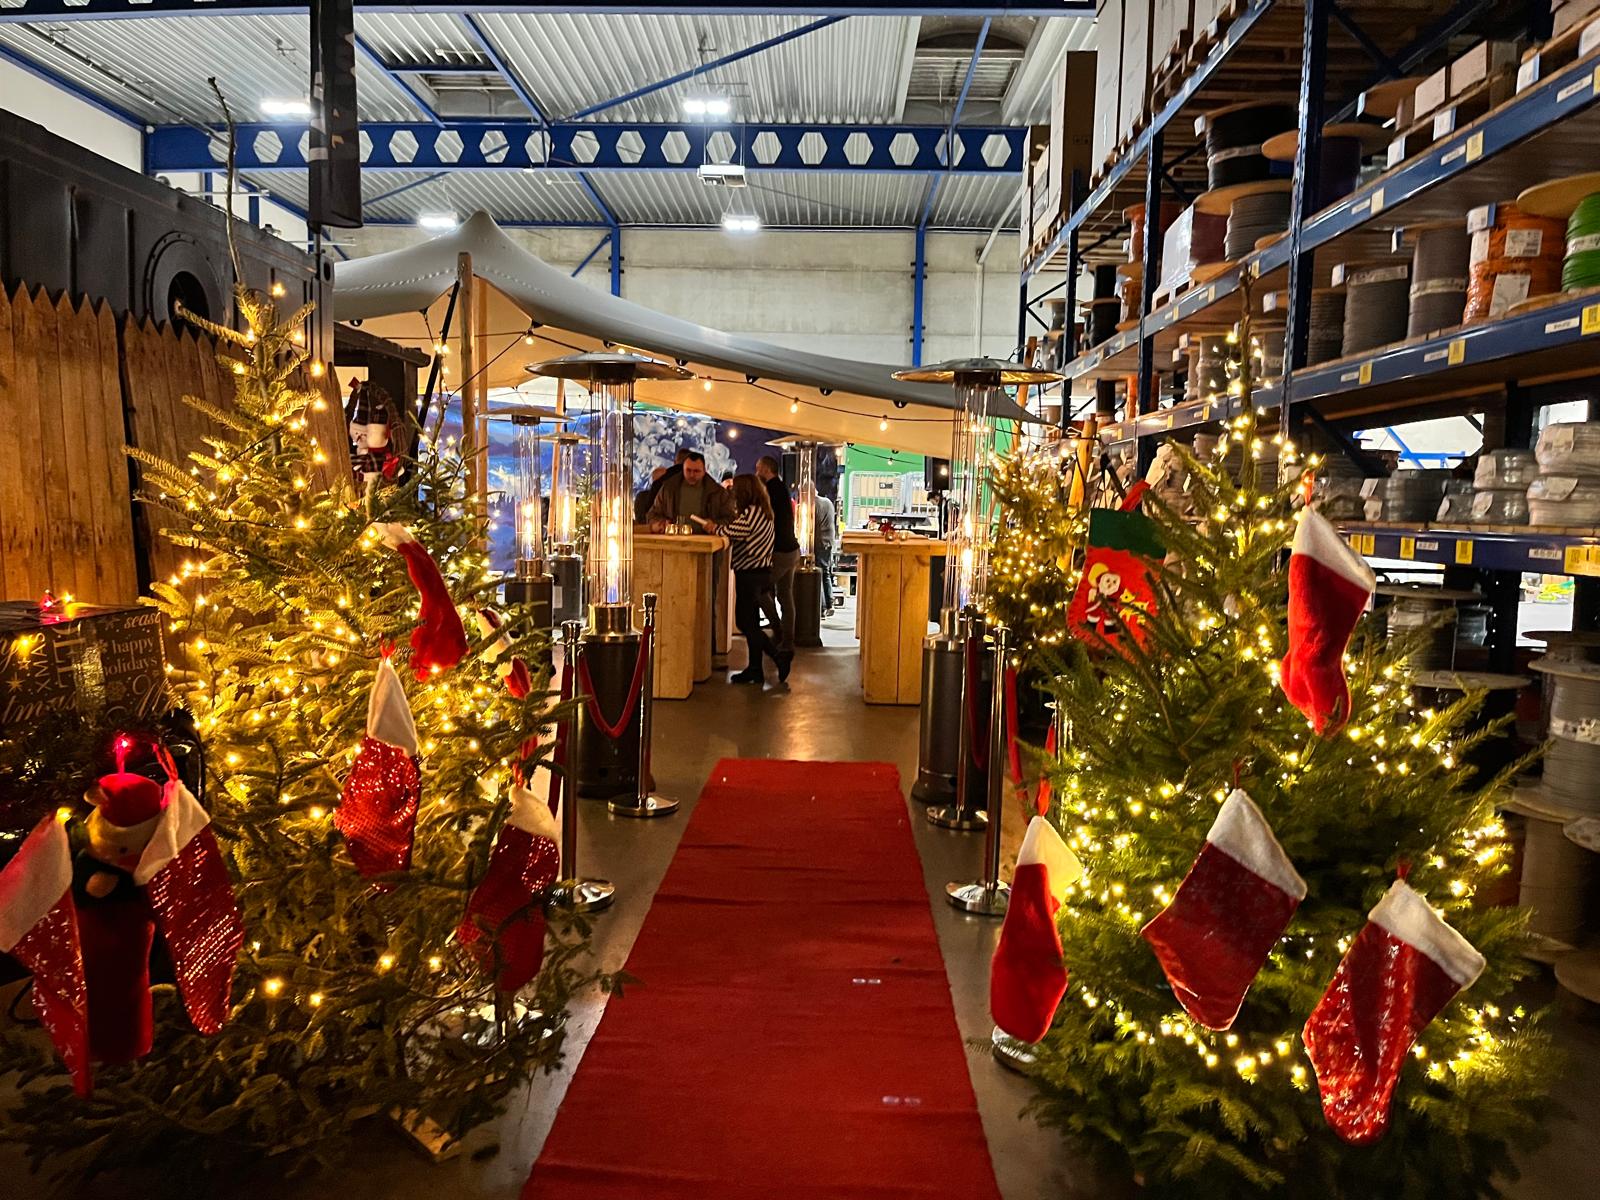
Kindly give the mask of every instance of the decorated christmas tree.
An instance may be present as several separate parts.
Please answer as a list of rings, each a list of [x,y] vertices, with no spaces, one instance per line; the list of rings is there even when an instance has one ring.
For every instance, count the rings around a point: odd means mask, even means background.
[[[1059,645],[1066,633],[1060,617],[1072,590],[1071,560],[1076,547],[1082,543],[1082,511],[1071,506],[1061,457],[1054,447],[1038,448],[1019,447],[997,461],[991,481],[1000,518],[994,533],[984,610],[1012,630],[1012,641],[1031,663],[1042,648]]]
[[[1300,462],[1282,436],[1263,437],[1247,402],[1209,461],[1187,460],[1197,525],[1148,495],[1136,529],[1091,525],[1084,574],[1095,618],[1062,648],[1050,690],[1064,709],[1068,737],[1053,776],[1054,808],[1025,845],[992,983],[992,1007],[1003,1030],[1033,1041],[1036,1117],[1102,1150],[1118,1171],[1130,1171],[1153,1197],[1463,1198],[1498,1195],[1515,1147],[1535,1139],[1547,1050],[1532,1018],[1509,997],[1523,971],[1522,913],[1483,902],[1508,855],[1495,804],[1512,769],[1485,779],[1474,762],[1502,726],[1480,720],[1478,695],[1436,708],[1406,680],[1401,655],[1362,614],[1372,575],[1327,522],[1301,510]],[[1259,460],[1278,459],[1282,486],[1258,487]]]
[[[432,453],[395,471],[319,489],[314,478],[347,449],[319,443],[308,417],[329,403],[305,382],[304,311],[281,316],[269,298],[240,291],[243,332],[203,321],[236,384],[236,402],[223,408],[186,398],[217,430],[180,463],[138,451],[142,496],[188,559],[153,590],[167,627],[170,688],[192,715],[205,756],[200,804],[176,781],[152,794],[129,775],[106,776],[80,807],[42,825],[31,848],[37,864],[62,825],[78,865],[92,856],[87,892],[76,884],[18,947],[35,972],[35,1003],[54,1039],[12,1035],[0,1048],[0,1071],[19,1071],[23,1088],[3,1127],[33,1158],[83,1174],[153,1165],[166,1189],[255,1158],[284,1171],[337,1156],[358,1121],[386,1118],[445,1141],[493,1115],[529,1077],[559,1063],[570,996],[597,978],[582,966],[588,928],[543,913],[557,871],[556,821],[534,784],[551,749],[552,714],[541,634],[513,635],[522,613],[495,614],[481,523],[464,500],[462,462]],[[107,831],[129,835],[128,821],[154,811],[203,866],[206,887],[146,878],[149,849],[119,867],[101,849]],[[106,998],[107,957],[131,974],[132,1007],[147,1006],[143,1031]],[[106,918],[98,879],[136,935],[107,950],[96,940]],[[163,972],[160,946],[145,988],[148,917],[151,909],[174,970]],[[68,923],[84,934],[77,976],[65,951]]]

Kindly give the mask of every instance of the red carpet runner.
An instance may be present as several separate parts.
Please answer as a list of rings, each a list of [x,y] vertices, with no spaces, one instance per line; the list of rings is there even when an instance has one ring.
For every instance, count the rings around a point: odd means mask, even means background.
[[[827,1200],[928,1197],[991,1200],[998,1197],[896,770],[890,765],[731,760],[715,768],[627,964],[644,985],[611,1002],[574,1078],[522,1200]]]

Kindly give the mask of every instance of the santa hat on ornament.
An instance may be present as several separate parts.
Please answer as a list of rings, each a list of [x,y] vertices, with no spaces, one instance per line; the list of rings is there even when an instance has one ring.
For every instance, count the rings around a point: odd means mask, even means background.
[[[494,664],[496,671],[512,697],[519,700],[526,698],[531,691],[531,677],[526,663],[520,656],[507,656],[511,643],[506,633],[500,633],[482,654],[485,660]],[[476,622],[481,636],[488,638],[502,628],[503,622],[498,614],[488,609],[480,609],[475,612]]]
[[[1030,822],[1017,861],[999,942],[991,966],[990,1011],[997,1028],[1014,1037],[1033,1044],[1046,1036],[1069,981],[1056,919],[1068,887],[1084,875],[1081,863],[1045,817],[1035,815]]]
[[[421,786],[417,732],[403,685],[387,655],[381,660],[369,700],[366,733],[342,792],[341,802],[333,821],[346,840],[359,873],[367,876],[403,870],[410,865]]]
[[[474,891],[456,937],[474,953],[483,969],[495,971],[497,991],[515,992],[533,979],[542,964],[546,926],[542,902],[560,875],[559,828],[546,800],[518,782],[511,787],[511,810],[496,839],[485,876]]]
[[[1193,864],[1168,906],[1145,926],[1140,935],[1151,945],[1179,1003],[1198,1024],[1217,1031],[1230,1028],[1248,991],[1308,890],[1259,809],[1244,791],[1236,788],[1223,804]]]
[[[33,1003],[79,1095],[86,1096],[92,1091],[88,1035],[88,999],[75,905],[71,893],[73,870],[71,846],[62,815],[43,818],[0,874],[0,951],[13,955],[33,976]]]
[[[1281,684],[1287,698],[1311,719],[1317,733],[1334,733],[1348,720],[1351,701],[1342,658],[1351,636],[1376,589],[1376,577],[1364,559],[1349,546],[1326,518],[1308,507],[1301,512],[1289,563],[1288,598],[1288,648],[1280,666]]]
[[[453,668],[467,652],[467,640],[460,617],[437,565],[423,544],[405,527],[397,523],[378,523],[373,527],[385,545],[399,553],[405,561],[409,577],[419,593],[421,602],[420,623],[410,636],[413,672],[418,681],[426,681],[431,675]]]

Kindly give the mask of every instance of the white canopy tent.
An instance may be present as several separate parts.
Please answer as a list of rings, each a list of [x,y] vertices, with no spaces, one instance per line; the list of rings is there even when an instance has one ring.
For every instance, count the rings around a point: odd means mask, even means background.
[[[473,275],[489,285],[487,311],[474,314],[490,364],[484,372],[488,388],[515,387],[528,381],[527,365],[554,357],[611,345],[678,362],[695,372],[696,381],[676,383],[639,382],[639,401],[775,429],[826,442],[853,442],[939,457],[949,454],[954,390],[941,387],[900,383],[892,378],[893,365],[852,361],[788,348],[702,326],[595,290],[550,266],[509,238],[486,213],[479,212],[453,231],[416,246],[336,265],[333,314],[339,321],[360,321],[368,331],[402,343],[430,346],[439,334],[461,254],[470,254]],[[1026,411],[1007,401],[997,416],[1031,421]]]

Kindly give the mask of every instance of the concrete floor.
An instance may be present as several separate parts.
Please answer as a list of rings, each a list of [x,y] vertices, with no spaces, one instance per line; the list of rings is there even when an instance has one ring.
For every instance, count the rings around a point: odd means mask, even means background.
[[[889,761],[897,765],[906,788],[915,777],[917,714],[914,708],[869,707],[862,702],[851,615],[847,609],[828,623],[825,648],[802,653],[788,687],[734,687],[716,675],[685,702],[663,702],[657,706],[654,761],[659,792],[683,800],[677,816],[645,822],[609,817],[598,804],[585,804],[579,858],[585,874],[606,876],[619,886],[616,905],[596,920],[595,952],[608,970],[623,966],[713,765],[722,757]],[[336,1174],[292,1183],[258,1177],[229,1193],[238,1199],[321,1200],[336,1195],[345,1200],[514,1200],[538,1154],[605,1002],[598,994],[585,997],[575,1011],[568,1063],[562,1074],[539,1080],[498,1124],[499,1152],[428,1167],[396,1137],[379,1135]],[[1000,1068],[986,1052],[973,1051],[967,1058],[1000,1189],[1007,1200],[1110,1200],[1123,1194],[1126,1183],[1101,1179],[1056,1136],[1019,1115],[1030,1094],[1025,1081]],[[1532,989],[1530,1003],[1556,1002],[1552,1027],[1567,1055],[1571,1075],[1555,1088],[1575,1117],[1552,1123],[1553,1143],[1529,1159],[1523,1179],[1506,1190],[1512,1200],[1563,1200],[1600,1195],[1600,1160],[1590,1144],[1600,1105],[1600,1013],[1543,986]],[[987,975],[999,923],[959,914],[944,901],[945,882],[976,876],[983,837],[935,830],[916,814],[913,824],[962,1037],[988,1038]],[[619,1097],[615,1127],[595,1129],[596,1154],[603,1156],[608,1139],[627,1136],[627,1097]]]

